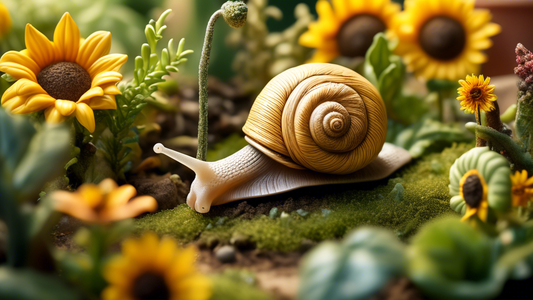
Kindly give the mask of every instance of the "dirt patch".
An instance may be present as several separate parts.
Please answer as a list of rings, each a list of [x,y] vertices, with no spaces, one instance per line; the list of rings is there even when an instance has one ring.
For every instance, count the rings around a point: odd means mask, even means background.
[[[280,252],[255,250],[249,251],[236,251],[237,260],[233,263],[221,263],[215,256],[214,252],[210,250],[202,249],[199,254],[197,265],[200,271],[206,273],[220,272],[226,269],[243,269],[253,272],[260,288],[270,293],[277,299],[283,300],[296,299],[299,280],[298,271],[298,266],[302,253],[298,252]]]

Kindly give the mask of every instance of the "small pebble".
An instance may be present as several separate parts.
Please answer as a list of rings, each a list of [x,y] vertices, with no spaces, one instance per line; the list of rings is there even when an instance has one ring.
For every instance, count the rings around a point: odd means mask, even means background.
[[[206,227],[205,229],[208,230],[213,228],[213,226],[210,222]]]
[[[233,246],[225,245],[216,250],[215,251],[215,255],[218,260],[223,263],[231,263],[236,261],[236,250]]]
[[[391,196],[395,201],[400,202],[403,200],[403,195],[405,190],[402,184],[398,182],[390,193],[389,196]]]
[[[432,160],[430,166],[432,172],[436,174],[443,174],[445,170],[445,169],[442,163],[437,160]]]
[[[288,213],[284,212],[282,212],[280,218],[282,227],[283,226],[288,226],[290,221],[290,215]]]
[[[269,213],[269,217],[273,219],[275,219],[278,215],[279,211],[277,207],[273,207],[270,211]]]
[[[301,216],[304,217],[308,215],[310,213],[302,209],[298,209],[298,210],[295,211]]]
[[[322,216],[325,217],[329,216],[329,215],[332,211],[328,209],[322,209]]]
[[[216,225],[217,227],[222,225],[224,224],[226,219],[225,217],[222,217],[218,219],[216,223]]]

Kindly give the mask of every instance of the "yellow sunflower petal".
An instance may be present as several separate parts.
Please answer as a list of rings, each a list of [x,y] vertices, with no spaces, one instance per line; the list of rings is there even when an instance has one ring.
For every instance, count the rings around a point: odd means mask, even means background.
[[[107,199],[106,206],[109,207],[116,207],[124,205],[133,197],[137,194],[136,190],[132,185],[126,184],[127,185],[123,185],[112,191],[108,194]]]
[[[108,54],[110,50],[111,46],[111,33],[104,31],[99,31],[92,34],[84,41],[80,47],[76,60],[77,63],[85,69],[87,70],[100,58]]]
[[[81,103],[85,102],[85,103],[89,102],[92,98],[105,95],[104,94],[104,92],[102,88],[98,86],[97,86],[90,89],[83,94],[77,102],[77,103]]]
[[[37,94],[28,97],[24,106],[24,112],[20,112],[25,114],[40,111],[44,109],[54,105],[56,99],[46,94]]]
[[[85,103],[77,103],[77,107],[75,116],[79,123],[83,126],[90,132],[94,132],[95,128],[95,122],[94,113],[92,109]]]
[[[47,37],[45,36],[31,25],[27,23],[25,33],[25,43],[27,48],[28,54],[35,62],[41,69],[55,62],[56,58],[55,50],[53,44],[49,41]]]
[[[98,184],[98,188],[102,191],[103,194],[107,194],[118,188],[118,186],[114,180],[110,178],[106,178],[108,179],[105,179]]]
[[[113,83],[109,83],[111,84],[108,84],[101,86],[104,92],[104,96],[107,95],[116,95],[121,94],[121,92],[117,86]]]
[[[27,79],[21,79],[16,82],[4,92],[0,101],[2,106],[9,110],[14,110],[19,109],[18,111],[22,110],[26,111],[31,109],[22,108],[18,108],[24,106],[28,97],[34,95],[41,95],[46,93],[39,84],[36,83]]]
[[[176,241],[167,237],[161,239],[159,245],[158,254],[154,261],[158,268],[168,268],[173,261],[174,258],[178,249]]]
[[[463,221],[463,222],[467,220],[471,217],[477,214],[477,210],[476,208],[472,208],[468,207],[466,212],[464,216],[462,217],[461,221]]]
[[[56,191],[49,195],[53,199],[55,210],[65,213],[82,220],[91,222],[95,222],[98,220],[98,216],[95,213],[92,208],[82,201],[79,196],[74,193],[63,191]]]
[[[25,78],[31,80],[36,81],[36,76],[40,71],[39,66],[27,55],[23,53],[28,52],[9,51],[2,56],[0,60],[0,71],[4,72],[9,74],[17,79]]]
[[[111,95],[106,95],[99,97],[95,97],[90,100],[89,105],[92,109],[116,109],[117,107],[115,97]]]
[[[61,100],[59,99],[55,101],[55,108],[64,116],[69,116],[75,112],[76,110],[76,103],[72,101],[68,100]]]
[[[97,74],[104,72],[111,71],[118,71],[123,64],[127,61],[127,55],[117,54],[110,54],[105,56],[98,59],[88,70],[88,72],[93,79]]]
[[[122,206],[113,208],[105,208],[103,212],[103,217],[108,220],[112,221],[125,219],[135,217],[143,213],[148,212],[154,212],[157,208],[157,201],[153,197],[149,196],[140,196],[133,199],[133,200]]]
[[[310,60],[309,59],[308,63],[324,63],[329,62],[339,55],[337,52],[326,51],[318,49],[314,54]]]
[[[54,45],[56,49],[58,55],[58,59],[62,61],[74,62],[78,54],[80,39],[80,33],[78,27],[68,12],[66,12],[61,19],[55,29],[54,34]]]
[[[111,83],[115,84],[122,79],[123,75],[119,73],[114,71],[108,71],[110,72],[105,72],[99,73],[93,78],[92,83],[92,87],[99,86]]]

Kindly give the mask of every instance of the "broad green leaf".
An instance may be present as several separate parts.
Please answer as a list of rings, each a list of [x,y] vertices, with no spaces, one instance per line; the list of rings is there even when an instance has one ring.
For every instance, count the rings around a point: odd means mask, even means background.
[[[70,132],[66,125],[57,125],[45,124],[41,130],[33,136],[28,148],[25,152],[24,156],[14,172],[13,181],[13,188],[25,195],[29,195],[38,191],[43,185],[47,181],[61,171],[69,158],[70,148]]]
[[[3,108],[0,108],[0,160],[3,160],[5,164],[3,168],[8,168],[4,172],[12,173],[21,159],[35,131],[34,127],[28,122],[27,118],[20,116],[12,116],[5,112]]]
[[[490,299],[499,294],[505,280],[504,272],[495,269],[496,258],[498,257],[499,247],[488,237],[480,231],[465,223],[460,222],[459,218],[446,218],[431,223],[426,226],[416,235],[408,249],[408,276],[422,291],[433,299]]]
[[[335,300],[353,300],[366,299],[381,289],[390,279],[403,273],[404,263],[404,247],[392,233],[383,229],[366,227],[357,230],[346,237],[343,243],[325,242],[313,249],[302,261],[300,290],[299,291],[299,299],[306,300],[320,300],[324,299]]]
[[[80,299],[80,295],[66,286],[57,278],[48,274],[41,274],[28,269],[13,269],[5,267],[0,267],[0,299],[7,300],[27,300],[31,299],[48,300],[60,300]]]
[[[379,33],[374,36],[373,42],[368,50],[365,56],[365,77],[370,80],[373,84],[377,84],[381,74],[390,64],[390,58],[391,52],[388,46],[388,42],[383,33]]]

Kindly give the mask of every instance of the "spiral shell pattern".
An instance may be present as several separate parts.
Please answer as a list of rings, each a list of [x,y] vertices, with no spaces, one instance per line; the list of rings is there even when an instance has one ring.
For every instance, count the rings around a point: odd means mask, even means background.
[[[505,211],[511,207],[511,193],[512,183],[510,177],[511,173],[508,161],[501,155],[488,149],[488,147],[476,147],[465,153],[455,161],[450,170],[450,180],[449,189],[451,198],[450,203],[452,209],[459,213],[464,214],[466,211],[466,202],[460,194],[460,181],[464,174],[473,169],[476,169],[486,182],[488,187],[487,201],[490,208],[500,211]]]
[[[256,99],[243,130],[249,143],[270,157],[291,168],[313,170],[318,172],[334,174],[347,174],[352,173],[364,167],[377,157],[385,141],[387,124],[385,106],[377,89],[363,77],[350,69],[332,64],[306,64],[286,71],[273,78]]]

